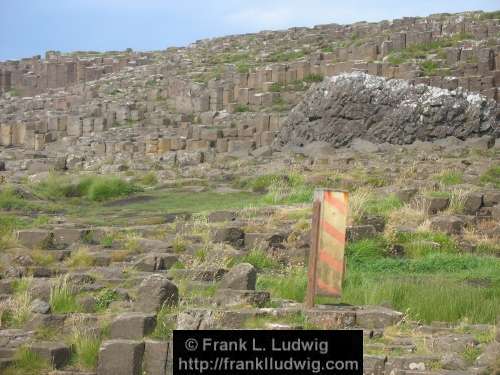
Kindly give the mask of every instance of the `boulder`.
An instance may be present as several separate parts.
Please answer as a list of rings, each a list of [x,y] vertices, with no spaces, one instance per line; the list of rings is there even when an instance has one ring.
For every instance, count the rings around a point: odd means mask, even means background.
[[[170,306],[174,306],[178,304],[178,290],[177,286],[164,276],[156,274],[153,274],[143,280],[139,287],[135,304],[137,310],[143,312],[149,313],[159,311],[163,305]]]
[[[156,324],[156,316],[152,314],[130,312],[132,313],[125,313],[118,316],[110,323],[110,339],[125,339],[138,340],[150,334],[154,331]]]
[[[483,195],[483,202],[484,206],[489,207],[496,206],[494,205],[500,204],[500,190],[492,190],[488,191],[485,191]]]
[[[134,269],[145,272],[152,272],[162,270],[168,270],[178,261],[178,257],[172,254],[148,254],[139,259],[134,265]]]
[[[237,216],[236,212],[232,211],[214,211],[216,212],[211,212],[208,216],[208,221],[212,223],[219,222],[235,221],[237,217]]]
[[[220,284],[221,289],[248,290],[255,290],[257,276],[257,272],[256,268],[252,265],[248,263],[240,263],[232,268],[227,274],[225,274]]]
[[[450,235],[455,234],[461,234],[463,230],[464,226],[464,222],[461,218],[454,216],[439,216],[431,218],[430,225],[431,229],[437,231],[445,233]]]
[[[213,235],[213,241],[218,243],[223,242],[228,243],[236,247],[241,247],[244,245],[244,241],[245,233],[241,228],[237,227],[230,227],[226,228],[217,229]]]
[[[47,314],[50,312],[51,308],[50,304],[40,299],[36,299],[32,301],[31,306],[31,311],[34,313],[43,314]]]
[[[449,207],[450,199],[449,197],[429,197],[425,200],[427,200],[427,210],[429,214],[433,215],[448,208]]]
[[[27,229],[17,231],[16,237],[20,244],[24,246],[32,249],[36,248],[40,248],[44,249],[49,248],[53,245],[54,236],[50,231],[39,229]]]
[[[483,203],[483,193],[474,192],[469,194],[468,194],[464,202],[464,213],[470,215],[475,215],[477,212],[481,207]]]
[[[130,340],[118,339],[103,342],[99,351],[99,355],[97,369],[97,375],[142,375],[142,363],[144,352],[144,342]]]
[[[477,100],[471,100],[467,91],[450,91],[422,84],[414,85],[405,80],[397,79],[388,79],[359,72],[354,72],[333,76],[311,87],[302,100],[290,113],[272,145],[276,147],[301,146],[318,141],[323,141],[335,147],[346,147],[358,138],[377,144],[386,142],[392,144],[410,144],[417,140],[427,141],[454,136],[461,139],[477,136],[497,134],[499,128],[495,115],[496,102],[484,96],[476,95]]]

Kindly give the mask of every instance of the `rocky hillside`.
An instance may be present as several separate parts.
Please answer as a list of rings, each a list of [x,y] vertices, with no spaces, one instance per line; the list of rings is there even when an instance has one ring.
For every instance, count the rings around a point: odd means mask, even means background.
[[[354,138],[362,138],[376,143],[409,144],[417,140],[429,141],[452,136],[462,139],[485,135],[500,136],[500,126],[497,120],[495,102],[481,95],[469,93],[460,89],[451,91],[419,84],[415,86],[403,80],[390,80],[361,73],[353,73],[335,76],[311,88],[305,95],[303,101],[292,110],[276,139],[276,143],[280,146],[288,145],[303,146],[315,141],[324,141],[336,147],[348,146]]]
[[[362,329],[365,375],[499,375],[500,331],[500,151],[498,120],[500,73],[500,12],[464,12],[349,25],[334,24],[200,40],[188,46],[144,53],[124,52],[62,54],[51,51],[45,56],[0,63],[0,375],[162,375],[172,374],[172,332],[176,329]],[[349,191],[346,277],[341,298],[317,297],[317,308],[304,308],[313,193],[317,187]]]

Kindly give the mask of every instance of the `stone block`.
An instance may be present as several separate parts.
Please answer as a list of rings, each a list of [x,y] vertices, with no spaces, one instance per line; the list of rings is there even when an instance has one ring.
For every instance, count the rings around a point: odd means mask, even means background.
[[[97,375],[142,375],[142,363],[144,352],[144,342],[130,340],[119,339],[106,341],[102,344],[100,349],[97,370]]]
[[[172,366],[172,349],[171,342],[152,340],[148,339],[144,341],[145,345],[143,367],[145,374],[150,375],[164,375],[171,374]]]
[[[158,312],[163,305],[170,306],[174,306],[178,304],[178,287],[165,277],[157,274],[154,274],[143,280],[139,287],[137,300],[136,300],[135,305],[138,311],[147,312]]]
[[[256,280],[257,276],[257,272],[256,268],[252,265],[247,263],[240,263],[232,268],[227,274],[225,274],[220,284],[220,288],[224,289],[243,290],[255,290]]]
[[[129,313],[125,313],[118,316],[110,323],[110,339],[122,339],[139,340],[153,332],[156,325],[156,316],[152,314],[138,313],[133,312]]]

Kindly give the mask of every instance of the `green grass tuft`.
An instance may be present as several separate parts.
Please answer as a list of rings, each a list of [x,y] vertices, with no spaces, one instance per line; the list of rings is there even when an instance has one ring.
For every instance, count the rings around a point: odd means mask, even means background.
[[[239,263],[248,263],[252,265],[259,270],[270,269],[276,269],[280,267],[280,264],[271,256],[264,251],[260,249],[253,249],[243,256],[239,261]]]
[[[483,184],[490,184],[494,186],[496,188],[500,188],[500,166],[494,166],[490,168],[482,175],[481,174],[480,181]]]
[[[49,362],[40,357],[39,355],[33,352],[26,347],[22,347],[16,352],[15,359],[13,365],[4,370],[1,374],[8,375],[39,375],[52,369],[52,367]]]

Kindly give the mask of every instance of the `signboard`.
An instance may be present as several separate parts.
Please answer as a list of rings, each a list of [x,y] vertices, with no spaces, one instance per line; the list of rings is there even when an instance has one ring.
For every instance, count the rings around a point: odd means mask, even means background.
[[[314,296],[317,294],[329,296],[340,297],[342,292],[342,284],[344,276],[345,266],[344,256],[348,205],[348,193],[328,190],[317,190],[315,194],[313,208],[313,218],[311,236],[311,245],[309,261],[308,290],[306,304],[312,307],[314,304]]]

